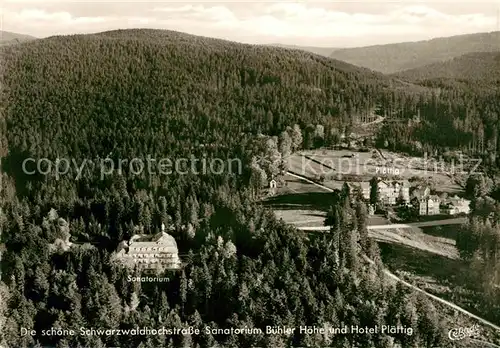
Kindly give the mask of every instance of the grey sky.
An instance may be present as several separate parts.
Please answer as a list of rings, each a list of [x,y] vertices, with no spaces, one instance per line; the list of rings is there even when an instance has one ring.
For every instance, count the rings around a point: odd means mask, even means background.
[[[394,42],[421,40],[435,37],[497,30],[497,14],[500,7],[500,0],[477,2],[435,1],[431,2],[397,1],[325,1],[321,2],[305,1],[269,1],[187,2],[89,1],[80,1],[4,0],[2,11],[2,30],[42,37],[54,35],[95,32],[121,28],[154,28],[175,30],[196,34],[252,43],[278,43],[314,46],[345,47]]]

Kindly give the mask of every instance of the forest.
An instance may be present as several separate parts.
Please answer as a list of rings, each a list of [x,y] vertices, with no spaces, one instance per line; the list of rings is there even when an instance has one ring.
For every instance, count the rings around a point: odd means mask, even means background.
[[[392,122],[379,136],[396,149],[420,150],[453,147],[493,154],[497,147],[498,89],[485,94],[482,89],[429,82],[413,85],[335,60],[295,50],[241,44],[161,30],[122,30],[89,35],[60,36],[0,48],[3,57],[0,126],[0,156],[2,163],[0,186],[0,227],[2,247],[2,273],[0,313],[1,344],[7,347],[223,347],[333,346],[338,347],[447,347],[446,333],[440,312],[428,300],[388,281],[362,259],[364,254],[376,259],[378,252],[366,235],[366,213],[355,194],[345,189],[332,195],[330,219],[334,227],[330,233],[312,239],[279,221],[259,204],[259,191],[280,168],[258,165],[254,159],[261,153],[280,158],[289,152],[314,145],[318,138],[333,144],[339,133],[348,132],[356,117],[372,113],[409,120],[419,113],[423,123],[413,128]],[[244,165],[241,173],[163,176],[125,172],[102,176],[90,170],[77,180],[73,171],[62,177],[52,175],[27,175],[21,168],[26,158],[90,160],[149,157],[239,158]],[[342,325],[405,325],[415,328],[415,335],[280,335],[74,336],[19,335],[21,327],[41,331],[48,329],[163,327],[263,328],[267,325],[297,327],[301,325],[334,326]],[[186,265],[181,272],[167,272],[169,283],[147,284],[127,282],[128,270],[110,259],[118,244],[134,234],[137,227],[153,235],[164,224],[171,227]],[[74,246],[68,249],[61,246],[60,240],[70,240]]]
[[[472,200],[471,205],[472,210],[467,224],[461,226],[456,236],[456,245],[462,259],[470,271],[470,287],[475,291],[481,294],[482,311],[488,314],[491,320],[499,322],[500,318],[500,228],[499,224],[500,218],[500,204],[498,200],[491,197],[493,186],[491,180],[484,175],[473,175],[467,180],[466,192]]]

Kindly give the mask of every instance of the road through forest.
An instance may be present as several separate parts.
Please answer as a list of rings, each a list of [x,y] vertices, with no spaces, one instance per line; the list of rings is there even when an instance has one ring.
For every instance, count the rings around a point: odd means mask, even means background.
[[[446,300],[442,299],[423,290],[414,285],[411,284],[400,278],[388,270],[384,268],[384,273],[390,278],[414,290],[419,292],[432,299],[439,302],[476,320],[490,327],[500,331],[500,327],[464,309],[453,303]],[[321,188],[326,191],[333,192],[334,190],[304,177],[287,171],[287,174],[296,178],[307,182]],[[370,259],[365,255],[362,255],[364,259],[371,264],[374,265],[374,261]],[[442,223],[443,219],[439,221],[435,221],[422,223],[413,223],[415,224],[436,223],[441,221]],[[454,222],[449,222],[457,224],[457,220],[466,219],[464,218],[460,218],[456,219],[450,219],[450,221],[455,220]],[[387,226],[395,226],[393,225],[378,225],[382,228],[387,228]],[[309,229],[311,230],[318,231],[319,227],[314,227]],[[410,228],[412,224],[399,224]],[[298,228],[306,231],[308,229],[303,228]],[[367,228],[374,227],[379,227],[377,226],[370,226]],[[327,226],[323,228],[329,229],[329,227]],[[427,226],[436,226],[434,225],[424,225]],[[424,227],[421,224],[420,227]]]
[[[440,226],[444,225],[461,224],[465,223],[467,220],[464,216],[463,218],[459,218],[439,220],[422,222],[415,222],[404,224],[397,224],[375,225],[371,225],[367,226],[367,229],[372,230],[384,229],[382,230],[391,229],[406,228],[419,227]],[[297,227],[298,229],[308,231],[322,231],[329,230],[331,226],[324,226],[312,227],[306,226],[304,227]],[[310,222],[316,222],[320,220],[313,220],[299,221],[293,223],[298,224]]]

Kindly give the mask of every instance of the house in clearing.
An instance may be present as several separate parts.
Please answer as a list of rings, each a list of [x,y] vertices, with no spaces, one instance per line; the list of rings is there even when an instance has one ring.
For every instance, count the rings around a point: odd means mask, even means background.
[[[175,239],[170,235],[164,232],[161,232],[155,235],[134,235],[128,242],[124,241],[120,244],[114,257],[128,267],[137,267],[142,270],[158,271],[172,269],[172,270],[181,268],[181,261],[178,255],[178,249]]]

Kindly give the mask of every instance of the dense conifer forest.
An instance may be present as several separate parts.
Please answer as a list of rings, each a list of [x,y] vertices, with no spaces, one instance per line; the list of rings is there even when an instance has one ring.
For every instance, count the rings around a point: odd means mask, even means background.
[[[471,212],[468,223],[460,227],[456,236],[456,245],[461,257],[466,263],[470,270],[469,275],[471,288],[475,291],[482,294],[483,312],[488,314],[492,321],[500,321],[500,224],[500,202],[489,196],[493,188],[491,180],[483,175],[470,175],[466,187],[466,192],[471,199]]]
[[[445,62],[469,53],[476,52],[480,53],[487,52],[496,52],[500,51],[500,31],[496,31],[468,34],[445,37],[439,37],[428,40],[409,42],[404,42],[333,50],[330,57],[385,73],[390,74],[400,72],[411,69],[418,69],[432,64]]]
[[[423,121],[414,128],[391,122],[379,136],[396,148],[417,151],[455,147],[490,152],[497,149],[498,92],[434,82],[416,86],[344,63],[296,50],[246,45],[166,31],[130,30],[96,34],[56,37],[0,48],[3,57],[0,125],[1,191],[2,274],[0,311],[1,343],[8,347],[56,346],[61,347],[248,347],[323,346],[346,347],[448,347],[441,313],[431,302],[386,280],[377,268],[364,262],[363,253],[377,259],[377,251],[367,238],[364,205],[346,189],[331,195],[332,213],[328,216],[334,226],[330,234],[312,238],[280,222],[259,204],[259,191],[281,168],[259,167],[254,158],[260,154],[279,157],[311,142],[309,133],[321,125],[325,145],[335,143],[336,134],[349,131],[354,119],[374,113],[409,120],[419,113]],[[74,168],[65,175],[26,175],[20,166],[26,158],[56,160],[61,158],[96,163],[103,159],[145,158],[236,158],[242,161],[241,173],[160,175],[127,169],[103,176],[98,170],[85,170],[79,178]],[[186,265],[181,272],[167,271],[168,283],[144,284],[127,282],[128,270],[110,259],[118,244],[140,230],[150,234],[158,232],[162,224],[171,227]],[[414,328],[414,334],[348,335],[236,335],[205,333],[204,328],[262,328],[266,326],[337,326],[344,325],[400,325]],[[171,328],[200,328],[201,335],[133,336],[19,336],[21,327],[42,331],[52,327],[65,329],[94,328],[125,329],[163,326]]]
[[[423,67],[407,70],[395,74],[393,75],[403,79],[412,81],[427,80],[438,77],[443,78],[463,80],[473,80],[477,83],[481,81],[498,86],[500,79],[500,52],[473,52],[442,62],[427,65]]]

